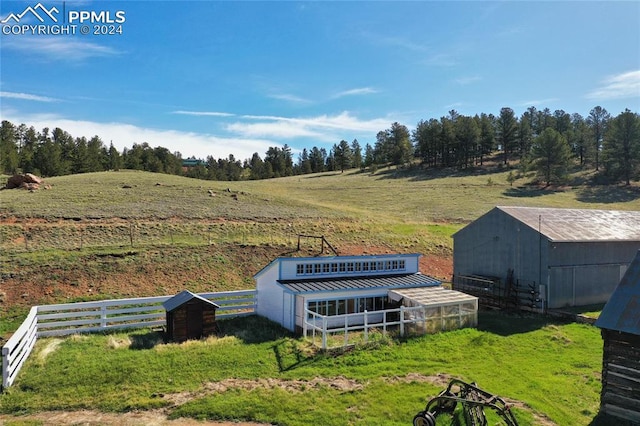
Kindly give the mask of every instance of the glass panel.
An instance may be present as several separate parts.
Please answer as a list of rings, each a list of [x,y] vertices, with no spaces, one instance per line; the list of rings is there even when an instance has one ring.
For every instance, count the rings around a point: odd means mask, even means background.
[[[335,300],[331,301],[327,301],[327,310],[326,315],[329,316],[336,315],[336,305],[337,305]]]
[[[347,313],[349,314],[356,313],[356,300],[354,299],[348,299],[347,302]]]

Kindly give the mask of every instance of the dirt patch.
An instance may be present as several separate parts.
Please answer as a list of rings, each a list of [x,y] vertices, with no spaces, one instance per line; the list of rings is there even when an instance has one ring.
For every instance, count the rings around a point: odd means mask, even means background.
[[[308,390],[315,390],[325,388],[333,389],[344,392],[346,391],[361,390],[363,385],[354,380],[340,376],[335,378],[331,378],[317,377],[309,381],[301,380],[284,380],[269,378],[253,380],[239,379],[227,379],[217,382],[210,382],[204,385],[202,389],[196,392],[191,393],[187,392],[174,394],[162,395],[163,399],[167,400],[174,406],[180,405],[192,399],[197,398],[216,393],[222,393],[230,389],[240,389],[249,391],[256,389],[273,389],[278,388],[286,391],[289,393],[299,393]]]
[[[235,244],[217,244],[208,246],[190,247],[161,247],[128,252],[124,255],[116,256],[87,255],[79,258],[71,265],[23,265],[14,271],[0,275],[0,289],[4,294],[0,304],[0,308],[17,306],[28,307],[45,304],[64,303],[75,300],[93,300],[104,294],[110,298],[155,296],[175,294],[185,289],[196,292],[228,291],[254,288],[255,284],[251,277],[275,258],[281,256],[315,256],[320,253],[309,251],[297,252],[288,247],[273,245],[254,246]],[[444,253],[440,255],[425,255],[420,258],[420,269],[422,273],[449,282],[452,274],[452,256]],[[364,245],[341,245],[338,252],[342,255],[385,254],[398,252],[391,247]]]
[[[4,421],[39,421],[46,425],[58,425],[115,426],[119,425],[138,426],[146,425],[167,426],[192,426],[203,425],[201,421],[183,418],[169,421],[168,416],[170,409],[183,404],[194,399],[217,393],[222,393],[231,389],[239,389],[246,390],[279,388],[290,393],[295,393],[326,388],[330,388],[345,392],[362,390],[366,386],[359,382],[342,376],[332,378],[317,377],[309,381],[301,380],[284,380],[271,378],[254,380],[238,379],[226,379],[219,382],[207,382],[199,391],[158,395],[171,404],[168,408],[159,410],[137,411],[119,414],[86,410],[66,412],[44,412],[26,416],[0,416],[0,425]],[[432,384],[445,389],[452,377],[442,373],[428,376],[417,373],[410,373],[404,376],[395,376],[384,379],[391,383],[408,383],[415,382]],[[536,425],[545,426],[558,426],[552,420],[535,412],[525,403],[515,400],[503,398],[507,405],[532,413]],[[264,426],[264,423],[241,422],[221,422],[209,421],[205,423],[221,426],[243,425],[250,426]]]
[[[136,411],[120,414],[106,413],[90,410],[80,410],[82,411],[62,412],[42,412],[34,415],[18,416],[0,416],[0,424],[4,424],[4,421],[40,422],[46,426],[62,425],[85,426],[201,426],[205,424],[221,426],[237,426],[241,425],[250,426],[263,426],[268,425],[263,423],[241,422],[223,422],[209,421],[205,422],[192,419],[183,419],[169,420],[165,411],[161,410]]]

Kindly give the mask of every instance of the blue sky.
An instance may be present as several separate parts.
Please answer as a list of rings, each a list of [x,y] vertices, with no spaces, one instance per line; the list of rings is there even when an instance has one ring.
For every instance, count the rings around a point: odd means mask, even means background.
[[[296,153],[303,148],[330,147],[342,139],[373,144],[377,133],[397,121],[413,130],[420,119],[440,118],[453,108],[462,114],[498,113],[502,107],[510,107],[519,115],[530,106],[586,115],[598,104],[615,116],[626,108],[640,113],[640,2],[500,2],[412,1],[302,2],[128,1],[72,2],[48,1],[16,2],[1,0],[0,19],[7,21],[0,37],[0,118],[37,127],[62,128],[74,136],[100,136],[107,146],[111,141],[119,150],[143,142],[181,152],[183,157],[226,157],[230,154],[243,161],[257,151],[263,157],[268,147],[290,145]],[[20,31],[21,25],[71,25],[69,12],[102,12],[102,21],[85,22],[92,33],[96,25],[115,25],[123,34],[80,35],[81,22],[74,21],[77,33],[46,35]],[[52,11],[57,23],[45,16],[43,24],[29,11],[16,20],[9,14],[20,15],[29,7]]]

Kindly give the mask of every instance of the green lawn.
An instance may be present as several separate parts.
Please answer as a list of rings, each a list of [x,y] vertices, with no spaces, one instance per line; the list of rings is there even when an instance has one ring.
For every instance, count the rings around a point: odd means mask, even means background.
[[[183,416],[205,419],[266,422],[281,425],[410,424],[413,417],[445,385],[429,382],[426,377],[442,376],[477,382],[480,387],[518,404],[514,410],[521,425],[532,425],[543,416],[560,425],[588,425],[597,414],[599,402],[602,343],[598,329],[588,325],[558,322],[535,316],[504,316],[494,313],[481,313],[479,329],[467,329],[400,340],[387,339],[370,346],[332,354],[317,352],[304,341],[257,317],[222,321],[222,336],[204,341],[165,345],[157,333],[146,331],[40,340],[15,384],[0,396],[0,412],[17,414],[49,410],[72,410],[89,409],[118,412],[166,407],[172,418]],[[176,405],[173,395],[191,395]],[[227,388],[214,391],[214,383],[227,383]]]

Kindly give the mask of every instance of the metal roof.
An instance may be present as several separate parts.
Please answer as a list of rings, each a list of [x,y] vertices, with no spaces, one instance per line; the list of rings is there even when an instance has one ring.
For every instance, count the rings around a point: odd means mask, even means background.
[[[640,241],[640,211],[626,211],[579,209],[513,207],[499,206],[497,208],[539,232],[554,242],[600,241]]]
[[[475,302],[479,298],[457,291],[451,290],[439,286],[435,287],[411,288],[393,290],[389,291],[389,297],[394,300],[400,300],[404,298],[408,299],[425,307],[434,306],[457,305],[466,302]]]
[[[416,274],[388,275],[341,278],[316,279],[294,280],[279,280],[278,283],[295,293],[349,290],[363,290],[379,288],[391,288],[437,286],[441,284],[441,282],[431,277],[418,273]]]
[[[187,290],[185,290],[167,300],[162,304],[166,311],[170,312],[171,311],[192,299],[198,299],[217,308],[220,308],[217,304],[210,300],[200,296]]]
[[[595,325],[601,328],[633,334],[640,335],[640,252],[638,252],[598,318]]]

